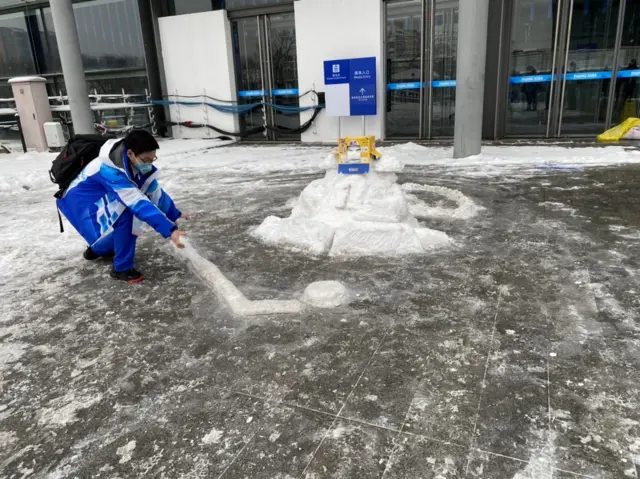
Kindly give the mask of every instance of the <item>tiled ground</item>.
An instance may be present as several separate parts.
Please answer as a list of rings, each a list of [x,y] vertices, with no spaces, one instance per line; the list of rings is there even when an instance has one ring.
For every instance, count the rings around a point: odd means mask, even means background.
[[[192,228],[193,241],[251,298],[292,296],[313,281],[336,278],[360,292],[362,300],[342,309],[257,319],[234,319],[221,309],[209,291],[153,237],[142,241],[138,263],[150,280],[134,289],[107,280],[108,264],[85,264],[79,259],[61,258],[58,273],[34,286],[19,315],[3,325],[0,341],[18,353],[0,369],[0,476],[9,477],[437,478],[637,478],[640,459],[640,325],[639,320],[640,168],[629,167],[567,172],[542,171],[534,177],[481,178],[442,176],[436,171],[409,169],[399,180],[458,188],[486,209],[467,222],[431,221],[428,226],[446,231],[457,241],[457,248],[419,258],[342,260],[303,257],[259,245],[246,232],[269,214],[287,214],[282,206],[314,177],[271,174],[253,189],[227,183],[208,194],[185,194],[178,200],[200,213]],[[63,286],[68,293],[53,303],[50,294]],[[11,207],[0,203],[0,215]]]

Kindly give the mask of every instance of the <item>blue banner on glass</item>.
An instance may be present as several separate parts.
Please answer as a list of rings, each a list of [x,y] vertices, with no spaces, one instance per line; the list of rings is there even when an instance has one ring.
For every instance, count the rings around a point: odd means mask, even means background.
[[[266,95],[266,91],[262,90],[250,90],[246,91],[240,91],[238,92],[238,96],[243,98],[252,97],[261,97]]]
[[[387,85],[387,89],[390,90],[394,91],[401,90],[406,90],[419,89],[422,87],[424,87],[424,83],[418,82],[406,82],[404,83],[392,83]]]
[[[612,71],[594,71],[592,72],[574,72],[566,74],[566,79],[568,81],[608,80],[612,78]],[[551,82],[552,78],[550,74],[546,74],[544,75],[537,75],[515,76],[510,77],[510,83],[518,84],[527,83],[540,83]],[[617,72],[617,78],[633,78],[640,77],[640,69],[636,69],[634,70],[621,70]],[[559,79],[564,79],[565,75],[561,75]]]
[[[290,88],[292,89],[278,89],[272,90],[272,95],[275,96],[297,96],[299,93],[299,89],[295,88]]]
[[[619,78],[633,78],[640,77],[640,69],[637,69],[633,70],[624,70],[618,71],[617,76]]]
[[[569,73],[565,76],[567,81],[583,80],[597,80],[612,79],[612,72],[608,71],[595,71],[593,72],[583,72]]]
[[[456,80],[440,80],[436,81],[432,81],[432,87],[435,88],[446,88],[455,87],[456,85]]]
[[[510,83],[517,84],[534,83],[538,83],[551,82],[552,77],[549,73],[544,75],[536,75],[514,76],[510,77]]]
[[[423,88],[425,85],[425,83],[417,82],[406,82],[404,83],[395,83],[387,84],[387,89],[392,91],[405,90],[410,90]],[[456,86],[456,80],[436,80],[431,83],[433,88],[450,88]]]

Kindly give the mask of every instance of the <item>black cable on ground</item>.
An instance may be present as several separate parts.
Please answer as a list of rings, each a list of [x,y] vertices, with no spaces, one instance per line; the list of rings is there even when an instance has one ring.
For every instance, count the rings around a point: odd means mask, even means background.
[[[268,130],[278,133],[291,134],[297,134],[302,133],[308,130],[311,126],[322,109],[323,108],[315,108],[313,114],[309,120],[297,128],[277,127],[268,127],[270,126],[264,127]]]
[[[192,122],[188,121],[186,122],[162,122],[161,124],[165,126],[179,126],[189,128],[208,128],[222,135],[234,137],[238,137],[243,136],[243,133],[237,132],[230,132],[216,127],[212,125]],[[264,126],[260,126],[248,131],[244,132],[244,135],[253,135],[264,131]]]
[[[117,128],[112,129],[100,124],[95,125],[96,129],[103,133],[111,132],[120,133],[127,132],[134,129],[146,129],[154,126],[159,127],[178,126],[188,128],[207,128],[227,137],[241,137],[252,136],[264,132],[265,130],[277,133],[288,134],[301,134],[309,129],[317,117],[324,106],[317,105],[313,108],[314,112],[308,121],[296,128],[276,127],[262,125],[242,132],[231,132],[217,127],[213,125],[189,121],[179,122],[166,121],[149,123],[144,125],[132,126]],[[303,96],[311,92],[311,90],[301,95]]]
[[[212,101],[223,103],[232,104],[239,103],[239,100],[226,100],[218,99],[214,97],[207,95],[184,95],[174,94],[172,95],[162,95],[162,98],[170,99],[171,98],[197,99],[205,98]],[[318,94],[314,89],[310,89],[299,95],[296,98],[300,99],[312,93]]]

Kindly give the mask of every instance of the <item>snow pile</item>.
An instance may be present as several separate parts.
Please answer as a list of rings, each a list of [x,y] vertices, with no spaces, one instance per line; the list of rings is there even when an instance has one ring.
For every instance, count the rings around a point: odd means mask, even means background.
[[[484,208],[478,206],[469,198],[460,191],[440,186],[423,185],[412,183],[407,183],[402,185],[402,189],[407,193],[407,197],[411,214],[419,218],[458,219],[464,220],[469,219],[477,215],[479,211]],[[427,205],[415,195],[410,193],[419,191],[436,194],[457,203],[458,206],[454,209],[438,206],[432,207]]]
[[[350,294],[346,287],[341,283],[337,281],[320,281],[311,284],[307,287],[304,293],[304,302],[312,306],[320,308],[334,308],[346,304],[350,301]]]
[[[253,316],[273,314],[294,314],[302,312],[304,305],[296,300],[266,300],[254,301],[248,300],[224,274],[212,263],[198,254],[188,241],[184,239],[185,248],[180,250],[175,247],[174,251],[187,262],[191,270],[210,287],[219,300],[229,308],[233,314],[240,316]]]
[[[46,194],[53,195],[57,190],[57,186],[51,182],[49,172],[52,162],[59,153],[40,152],[30,151],[26,154],[16,151],[8,155],[0,155],[0,195],[14,195],[33,190],[46,190]],[[211,140],[192,140],[188,141],[174,140],[161,140],[158,152],[159,164],[166,164],[170,167],[183,167],[185,161],[189,161],[192,156],[209,158],[211,164],[211,155],[216,155],[209,150],[216,148],[222,148],[229,145],[235,141]]]
[[[362,256],[366,255],[393,256],[422,253],[451,244],[451,240],[445,233],[420,227],[417,220],[411,214],[407,200],[394,172],[402,171],[403,165],[392,156],[374,163],[370,172],[365,175],[340,175],[337,170],[337,159],[331,155],[322,165],[327,169],[325,177],[309,184],[301,194],[289,218],[269,217],[251,234],[268,244],[290,247],[297,250],[314,254],[328,254],[334,256]]]
[[[20,154],[14,157],[9,155],[0,157],[0,194],[7,194],[12,195],[21,193],[31,190],[49,188],[52,196],[57,190],[56,186],[51,182],[48,171],[56,154],[45,153],[30,152],[26,154]]]
[[[529,176],[541,174],[540,165],[551,165],[556,169],[564,165],[569,169],[640,163],[640,151],[629,149],[621,146],[593,147],[569,147],[570,143],[547,144],[538,146],[482,146],[482,154],[454,160],[452,147],[428,147],[409,142],[408,143],[378,148],[383,155],[390,154],[401,156],[408,166],[429,166],[433,170],[443,171],[443,175],[475,177],[483,177],[502,176],[506,174],[515,174],[519,176]]]

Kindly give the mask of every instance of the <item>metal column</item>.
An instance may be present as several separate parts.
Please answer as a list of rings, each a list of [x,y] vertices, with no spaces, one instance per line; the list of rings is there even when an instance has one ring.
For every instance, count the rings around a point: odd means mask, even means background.
[[[561,132],[565,98],[568,67],[568,63],[572,26],[574,7],[574,1],[572,0],[569,9],[569,14],[567,26],[566,41],[564,48],[564,59],[560,100],[558,107],[558,114],[557,131],[556,136],[560,136]]]
[[[481,153],[481,145],[484,93],[489,0],[466,0],[460,2],[459,11],[459,27],[458,32],[456,96],[454,139],[454,158],[461,158]]]
[[[427,9],[423,9],[423,13],[425,29],[424,30],[425,34],[428,34],[428,49],[429,53],[428,62],[428,75],[425,87],[426,99],[427,130],[426,135],[427,139],[432,139],[433,119],[433,63],[434,55],[433,51],[434,45],[435,4],[435,0],[429,0]],[[424,12],[429,12],[427,17]],[[424,56],[424,48],[421,55]]]
[[[141,24],[141,30],[144,48],[145,59],[149,89],[152,100],[163,100],[163,90],[161,80],[161,71],[158,58],[160,51],[156,42],[154,23],[157,19],[154,18],[154,13],[152,3],[148,0],[138,0],[138,8]],[[158,133],[162,136],[166,135],[167,128],[164,124],[165,120],[165,112],[162,106],[157,105],[153,107],[155,119],[160,125],[157,129]]]
[[[71,0],[52,0],[50,4],[51,11],[61,62],[73,125],[74,134],[87,134],[94,133],[94,118],[90,106],[87,86],[82,61],[79,39]]]
[[[426,0],[422,0],[422,6],[421,4],[422,12],[421,19],[422,25],[420,43],[420,78],[419,101],[419,121],[418,138],[424,138],[424,122],[423,122],[425,115],[425,96],[426,88],[430,88],[430,82],[425,83],[425,62],[426,40],[426,14],[425,4]]]
[[[552,123],[557,123],[557,119],[554,113],[559,100],[558,88],[556,88],[557,80],[556,82],[558,66],[558,49],[559,41],[562,36],[563,29],[562,28],[564,16],[562,8],[563,4],[562,0],[558,0],[554,38],[551,77],[551,81],[549,89],[549,99],[548,101],[549,105],[547,117],[546,135],[547,139],[550,135]],[[559,43],[562,45],[565,43],[561,42]],[[572,2],[572,0],[567,1]]]

